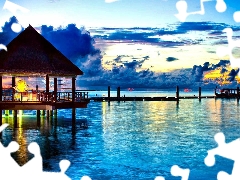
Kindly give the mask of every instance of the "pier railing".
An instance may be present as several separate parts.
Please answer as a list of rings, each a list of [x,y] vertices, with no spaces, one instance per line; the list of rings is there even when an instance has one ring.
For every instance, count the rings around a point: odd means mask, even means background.
[[[15,91],[9,92],[3,91],[2,94],[2,101],[6,101],[21,102],[60,102],[66,102],[73,101],[72,97],[73,93],[71,92],[56,92],[58,93],[52,92],[46,92],[42,91],[36,92],[38,91],[19,92],[13,92]],[[88,99],[88,92],[75,92],[75,102],[80,102],[85,100]]]

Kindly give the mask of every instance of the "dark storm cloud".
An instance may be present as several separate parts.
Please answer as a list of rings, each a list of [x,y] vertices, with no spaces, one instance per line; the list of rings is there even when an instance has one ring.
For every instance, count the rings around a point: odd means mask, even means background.
[[[225,34],[224,33],[221,29],[221,31],[218,30],[214,31],[216,30],[210,32],[207,34],[211,36],[212,35],[217,36]]]
[[[11,27],[13,23],[18,23],[18,21],[15,16],[14,16],[10,18],[8,22],[5,22],[4,26],[2,28],[2,32],[0,32],[0,44],[4,44],[6,45],[12,41],[19,33],[14,33],[16,32],[12,31]]]
[[[230,76],[228,80],[232,82],[233,81],[234,81],[236,76],[238,75],[239,69],[238,70],[232,69],[229,74],[229,76]]]
[[[216,31],[220,31],[227,27],[229,27],[229,25],[222,23],[205,22],[182,22],[184,23],[180,23],[179,27],[178,25],[176,30],[180,33],[190,31],[209,31],[213,30]]]
[[[128,58],[133,56],[125,55],[117,55],[117,57],[113,59],[113,62],[116,63],[123,63],[122,59],[124,58]]]
[[[212,65],[213,69],[216,69],[218,67],[227,67],[225,66],[230,65],[230,61],[228,60],[220,60],[219,63],[215,64]]]
[[[110,70],[104,70],[101,65],[101,61],[93,61],[87,66],[85,66],[86,70],[82,70],[88,72],[78,80],[79,85],[100,86],[107,89],[107,86],[116,87],[121,86],[122,89],[130,87],[137,88],[149,88],[147,89],[156,88],[175,88],[177,85],[181,88],[195,88],[200,86],[208,88],[215,88],[218,84],[214,81],[204,85],[203,78],[203,73],[218,68],[223,68],[222,72],[227,72],[226,69],[227,65],[229,65],[229,61],[223,60],[216,64],[212,64],[206,61],[203,65],[196,65],[192,67],[194,68],[175,70],[170,72],[164,73],[159,72],[159,73],[151,71],[150,69],[144,70],[139,71],[138,67],[143,63],[143,60],[140,61],[135,60],[127,62],[122,65],[115,66]],[[233,70],[231,72],[229,71],[230,80],[235,82],[234,80],[238,72],[239,71]],[[97,73],[92,72],[92,74],[87,71],[92,67],[96,67],[94,68]]]
[[[117,63],[123,62],[121,61],[122,57],[123,56],[119,55],[113,60]]]
[[[203,75],[204,72],[207,71],[215,69],[212,64],[208,63],[210,62],[206,62],[202,65],[204,66],[198,65],[194,65],[192,69],[192,75],[194,78],[196,82],[198,82],[202,81]]]
[[[41,26],[41,34],[51,43],[61,52],[67,57],[75,63],[77,63],[76,61],[79,57],[83,57],[88,55],[92,55],[99,54],[100,50],[96,49],[93,44],[94,44],[94,40],[93,39],[90,35],[90,33],[83,28],[78,29],[75,24],[69,24],[67,27],[63,28],[59,28],[55,30],[52,26],[48,26],[44,25]],[[6,45],[12,40],[19,34],[12,31],[11,26],[14,23],[18,23],[17,19],[14,16],[10,18],[9,22],[5,22],[4,26],[2,28],[2,32],[0,32],[0,43]]]
[[[109,35],[107,39],[110,40],[123,40],[138,41],[142,42],[142,41],[144,42],[155,43],[159,42],[159,38],[154,38],[150,37],[156,35],[152,32],[130,32],[118,31],[116,32],[115,32]]]
[[[72,60],[77,58],[80,56],[85,56],[90,54],[93,55],[100,52],[99,50],[95,49],[93,45],[94,41],[92,37],[91,38],[90,33],[83,28],[78,29],[75,24],[69,24],[67,27],[63,28],[59,28],[55,31],[52,26],[50,26],[42,25],[41,30],[42,35],[50,42],[60,51],[67,57]]]
[[[224,40],[220,39],[221,40],[217,40],[217,41],[212,44],[214,45],[223,45],[228,44],[228,40]]]
[[[227,69],[223,67],[220,72],[222,74],[223,74],[228,71]]]
[[[95,33],[94,37],[103,39],[107,40],[128,41],[144,43],[150,43],[157,44],[163,47],[173,47],[182,46],[188,44],[199,44],[205,41],[203,39],[199,39],[194,41],[190,39],[185,38],[181,38],[183,34],[188,34],[189,32],[194,31],[207,32],[209,36],[209,39],[219,39],[224,34],[222,30],[227,27],[231,27],[235,31],[239,29],[238,27],[230,26],[226,24],[222,23],[206,22],[182,22],[184,23],[169,24],[168,28],[141,28],[137,27],[131,28],[107,28],[107,27],[99,29],[99,35],[95,29],[90,31]],[[160,38],[165,35],[175,36],[180,38],[179,40],[167,41]]]
[[[172,62],[180,59],[173,57],[167,57],[166,61],[171,62]]]

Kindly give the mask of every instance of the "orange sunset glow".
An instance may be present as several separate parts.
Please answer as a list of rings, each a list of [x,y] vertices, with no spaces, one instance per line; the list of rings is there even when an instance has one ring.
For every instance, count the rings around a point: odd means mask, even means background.
[[[222,73],[221,74],[222,68],[218,68],[214,70],[207,71],[204,75],[203,80],[206,84],[210,82],[217,82],[220,86],[225,85],[231,84],[232,82],[228,79],[230,78],[229,74],[232,69],[230,65],[226,67],[226,72]],[[240,83],[240,77],[238,76],[236,76],[235,79],[237,82],[238,83]],[[235,70],[237,70],[236,68]]]

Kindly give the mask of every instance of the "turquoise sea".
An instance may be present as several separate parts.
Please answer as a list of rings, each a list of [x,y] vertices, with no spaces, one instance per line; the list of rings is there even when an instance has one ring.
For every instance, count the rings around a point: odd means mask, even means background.
[[[41,127],[37,126],[35,111],[25,111],[23,116],[18,118],[17,128],[14,128],[12,117],[4,118],[4,122],[11,124],[3,133],[0,141],[6,146],[10,141],[15,140],[20,144],[20,149],[12,155],[21,166],[26,163],[33,157],[27,150],[27,146],[32,142],[37,142],[40,146],[43,159],[43,166],[45,171],[59,171],[59,167],[58,163],[63,159],[67,159],[72,162],[66,174],[73,180],[80,180],[82,176],[87,175],[94,180],[132,180],[153,180],[157,176],[163,176],[167,180],[180,180],[180,177],[174,177],[170,174],[170,170],[173,165],[177,165],[182,168],[190,168],[189,180],[217,179],[217,173],[222,170],[231,173],[233,162],[220,156],[216,156],[216,163],[213,167],[209,167],[204,164],[204,159],[207,155],[207,151],[218,146],[214,140],[214,135],[219,132],[223,132],[226,137],[226,142],[229,142],[240,137],[240,107],[236,100],[222,99],[203,99],[200,101],[197,99],[183,99],[178,103],[171,101],[149,102],[145,101],[141,102],[90,102],[87,109],[77,109],[76,131],[72,131],[71,120],[71,110],[59,110],[57,119],[51,118],[41,117]],[[174,96],[175,91],[163,92],[165,91],[151,92],[131,92],[125,91],[125,96],[131,95],[140,96]],[[107,92],[100,91],[98,92],[89,92],[89,96],[107,96]],[[88,125],[88,129],[80,129],[81,121],[87,121]],[[201,95],[213,95],[213,91],[204,91]],[[197,91],[184,94],[188,95],[198,95]],[[180,96],[184,93],[180,91]]]

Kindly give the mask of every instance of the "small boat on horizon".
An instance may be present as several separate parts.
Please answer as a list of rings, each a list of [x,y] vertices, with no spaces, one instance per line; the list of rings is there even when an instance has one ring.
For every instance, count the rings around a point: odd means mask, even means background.
[[[239,88],[235,89],[225,88],[224,89],[220,89],[219,92],[221,93],[217,93],[217,89],[215,89],[215,96],[221,98],[235,98],[240,97],[240,93]]]

